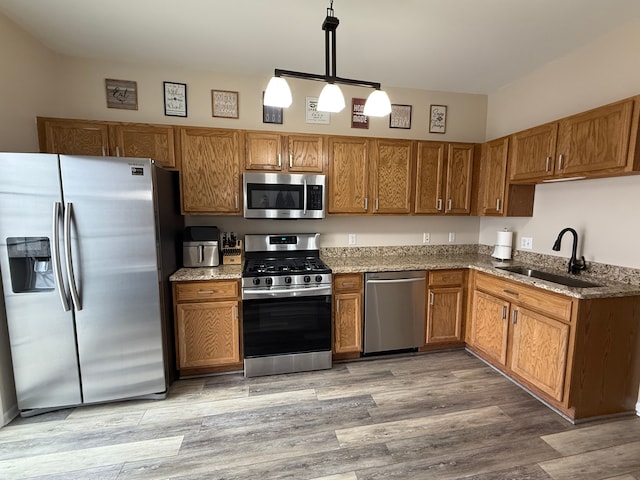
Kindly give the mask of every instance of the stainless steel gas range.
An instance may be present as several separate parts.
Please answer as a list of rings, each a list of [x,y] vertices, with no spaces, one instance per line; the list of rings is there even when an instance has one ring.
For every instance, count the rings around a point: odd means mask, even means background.
[[[331,271],[319,257],[319,234],[287,234],[283,235],[245,235],[245,264],[242,275],[243,330],[244,364],[246,377],[331,368],[331,308],[332,294]]]

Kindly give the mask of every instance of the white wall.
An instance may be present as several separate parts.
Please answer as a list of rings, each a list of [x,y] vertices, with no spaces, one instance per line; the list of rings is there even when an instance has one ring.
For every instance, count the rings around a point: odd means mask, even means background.
[[[487,139],[491,139],[631,96],[640,94],[640,19],[635,19],[619,29],[572,53],[548,64],[489,96],[487,127]],[[482,218],[479,243],[491,245],[495,242],[495,232],[507,226],[517,232],[515,246],[519,245],[519,236],[533,236],[533,251],[546,254],[557,254],[551,250],[554,239],[564,226],[573,226],[580,233],[581,247],[587,260],[629,267],[640,268],[640,255],[637,248],[640,229],[638,206],[640,202],[640,176],[623,178],[594,180],[537,186],[533,218],[521,219]],[[570,257],[570,237],[563,241],[561,256]]]

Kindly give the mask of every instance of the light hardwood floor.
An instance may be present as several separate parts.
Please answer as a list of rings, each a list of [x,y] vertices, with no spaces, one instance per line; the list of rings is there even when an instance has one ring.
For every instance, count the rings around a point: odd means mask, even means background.
[[[460,350],[335,364],[332,370],[246,379],[237,374],[183,380],[175,382],[166,401],[132,401],[70,409],[14,421],[0,430],[0,479],[113,480],[154,479],[214,479],[369,480],[378,479],[569,480],[640,480],[640,418],[632,416],[574,426],[467,352]]]

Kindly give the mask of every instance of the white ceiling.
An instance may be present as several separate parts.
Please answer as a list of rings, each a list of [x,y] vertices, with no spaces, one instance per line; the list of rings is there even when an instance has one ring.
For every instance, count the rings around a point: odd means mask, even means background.
[[[386,86],[475,93],[490,93],[524,75],[537,67],[613,30],[640,13],[640,0],[334,0],[333,8],[340,23],[336,33],[337,56],[337,74],[342,77],[378,82]],[[0,0],[0,11],[55,51],[67,55],[204,70],[232,74],[271,77],[275,68],[324,74],[324,33],[321,28],[330,0]]]

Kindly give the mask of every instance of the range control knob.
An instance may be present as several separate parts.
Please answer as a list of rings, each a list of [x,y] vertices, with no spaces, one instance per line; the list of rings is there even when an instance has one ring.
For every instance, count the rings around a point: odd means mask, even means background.
[[[315,281],[319,283],[320,282],[322,281],[322,276],[320,275],[316,275],[315,280]]]
[[[255,285],[259,285],[260,283],[260,279],[258,278],[254,278],[252,282],[254,286]]]
[[[266,278],[265,281],[266,285],[272,285],[273,281],[273,279],[271,278]]]
[[[304,276],[303,280],[305,283],[309,283],[311,280],[310,276]]]
[[[292,281],[291,277],[285,277],[284,281],[285,281],[286,284],[291,284],[292,282]]]

